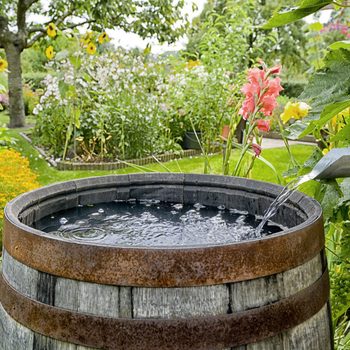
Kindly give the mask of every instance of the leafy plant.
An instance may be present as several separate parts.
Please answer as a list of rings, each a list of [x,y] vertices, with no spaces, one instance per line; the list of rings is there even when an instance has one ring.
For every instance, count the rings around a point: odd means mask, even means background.
[[[295,123],[289,129],[289,137],[298,138],[311,133],[319,140],[319,145],[324,153],[335,147],[350,147],[349,127],[350,121],[349,115],[350,101],[350,44],[346,41],[331,43],[327,53],[320,65],[320,69],[315,72],[301,96],[308,101],[312,108],[309,117]],[[350,227],[349,223],[350,207],[349,179],[342,180],[334,180],[315,185],[311,193],[321,204],[323,208],[325,221],[327,254],[331,280],[331,296],[332,312],[335,331],[335,345],[337,349],[347,349],[349,344],[349,330],[350,324],[348,312],[350,305],[350,284],[349,265]],[[330,4],[340,7],[347,6],[334,1],[303,0],[298,2],[297,8],[283,13],[276,13],[264,27],[269,28],[286,24],[294,21],[313,13]],[[311,168],[322,155],[321,150],[317,150],[299,171],[300,175]]]
[[[37,180],[37,175],[32,172],[29,166],[29,161],[16,151],[9,149],[0,148],[0,225],[2,224],[3,210],[7,202],[11,200],[20,194],[39,187]],[[0,247],[1,245],[1,234],[0,236]]]

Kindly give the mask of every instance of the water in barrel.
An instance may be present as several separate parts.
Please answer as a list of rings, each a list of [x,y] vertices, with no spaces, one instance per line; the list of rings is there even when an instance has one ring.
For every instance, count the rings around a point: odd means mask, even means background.
[[[257,236],[255,230],[262,218],[232,209],[227,209],[223,206],[215,207],[204,206],[199,203],[192,205],[186,204],[161,202],[156,200],[129,200],[127,201],[118,201],[90,206],[82,206],[58,213],[52,216],[47,216],[35,224],[37,228],[49,234],[65,239],[79,241],[94,242],[105,245],[140,246],[190,246],[208,244],[225,244],[250,239],[258,238],[281,231],[285,228],[270,221]]]

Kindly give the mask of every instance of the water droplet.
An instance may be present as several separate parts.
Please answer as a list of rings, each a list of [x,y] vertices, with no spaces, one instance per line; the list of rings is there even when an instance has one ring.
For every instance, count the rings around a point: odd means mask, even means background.
[[[65,218],[63,217],[59,219],[59,223],[62,225],[64,225],[69,221]]]
[[[102,213],[100,214],[104,213],[104,209],[100,208],[99,210],[98,208],[98,213]]]

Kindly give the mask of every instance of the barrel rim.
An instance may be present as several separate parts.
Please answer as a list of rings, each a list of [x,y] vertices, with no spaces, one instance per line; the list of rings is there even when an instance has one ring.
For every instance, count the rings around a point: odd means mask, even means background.
[[[282,232],[262,238],[226,244],[170,247],[148,247],[108,246],[95,243],[72,242],[60,238],[43,235],[42,232],[20,222],[18,217],[22,209],[39,203],[41,195],[47,194],[43,199],[52,198],[59,194],[77,193],[90,188],[101,188],[134,185],[160,184],[193,186],[209,186],[215,188],[225,188],[238,189],[248,192],[271,197],[276,196],[283,187],[250,179],[210,175],[159,173],[142,173],[144,174],[116,175],[95,177],[60,183],[44,187],[22,195],[10,202],[5,209],[4,232],[4,247],[11,256],[28,266],[53,275],[85,281],[117,285],[169,287],[220,284],[252,279],[278,273],[300,265],[313,257],[323,248],[324,239],[321,207],[315,200],[301,193],[294,194],[291,199],[292,204],[309,215],[303,223]],[[73,264],[77,271],[70,267],[69,263]],[[116,267],[122,269],[117,274]],[[56,190],[55,195],[51,193]]]
[[[130,184],[135,186],[139,181],[141,185],[152,184],[162,184],[162,179],[155,181],[140,182],[140,175],[145,175],[158,176],[171,175],[171,181],[175,175],[176,179],[179,177],[183,182],[177,183],[173,181],[168,185],[175,184],[194,185],[198,186],[205,185],[216,188],[224,188],[228,185],[239,185],[233,189],[245,190],[248,193],[260,194],[273,199],[283,188],[283,186],[262,181],[230,176],[198,174],[162,173],[137,173],[125,175],[110,175],[84,178],[80,179],[55,183],[25,193],[15,198],[6,204],[4,211],[4,217],[13,224],[17,225],[31,233],[43,236],[42,231],[36,229],[22,223],[18,217],[20,213],[17,207],[19,202],[27,200],[36,202],[22,208],[27,209],[35,204],[40,203],[39,196],[42,192],[64,185],[74,186],[74,189],[68,187],[68,191],[59,194],[71,194],[73,189],[78,193],[91,187],[90,181],[94,181],[100,179],[112,180],[124,179],[128,178],[129,182],[122,183],[125,185]],[[223,245],[231,245],[242,244],[255,241],[268,240],[278,236],[289,234],[317,221],[322,217],[322,209],[318,201],[296,190],[289,200],[296,209],[305,209],[302,207],[297,207],[302,201],[309,205],[308,209],[308,218],[300,224],[287,229],[275,234],[260,238],[230,243]],[[216,247],[224,244],[203,244],[205,245],[167,246],[143,246],[131,247],[114,245],[113,247],[124,249],[143,249],[147,250],[158,249],[177,249],[184,250],[188,249]],[[237,183],[224,182],[221,187],[219,182],[213,184],[217,186],[211,186],[211,183],[204,181],[202,183],[198,182],[197,178],[229,179]],[[73,244],[97,246],[106,246],[95,242],[85,243],[81,242],[69,242]],[[77,184],[88,182],[89,187],[84,187],[78,188]],[[67,241],[60,237],[48,237],[54,240]],[[56,197],[48,195],[44,200]],[[104,185],[111,183],[108,180]],[[134,177],[137,182],[132,182]],[[194,181],[190,178],[194,176]],[[268,187],[265,189],[261,186]],[[105,189],[105,186],[100,187]]]

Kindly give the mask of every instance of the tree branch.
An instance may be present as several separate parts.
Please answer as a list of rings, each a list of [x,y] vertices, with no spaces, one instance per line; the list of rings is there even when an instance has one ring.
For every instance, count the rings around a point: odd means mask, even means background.
[[[17,9],[17,24],[18,32],[20,33],[24,33],[26,28],[26,14],[27,8],[25,2],[25,0],[18,0]]]
[[[4,16],[0,16],[0,46],[3,48],[7,39],[8,39],[9,28],[8,27],[8,18]]]
[[[73,23],[69,25],[65,26],[64,30],[65,29],[73,29],[80,26],[87,24],[94,23],[96,22],[96,20],[90,19],[91,20],[87,20],[79,23]]]
[[[27,10],[35,3],[41,1],[39,0],[24,0]]]
[[[55,23],[56,27],[63,23],[65,19],[72,15],[74,11],[74,8],[72,8],[68,11],[67,11],[60,16],[56,18],[53,18],[49,21],[45,23],[41,26],[31,26],[28,30],[28,34],[39,33],[34,36],[30,38],[30,39],[27,43],[27,48],[31,47],[35,42],[46,35],[46,31],[45,27],[50,23]]]

